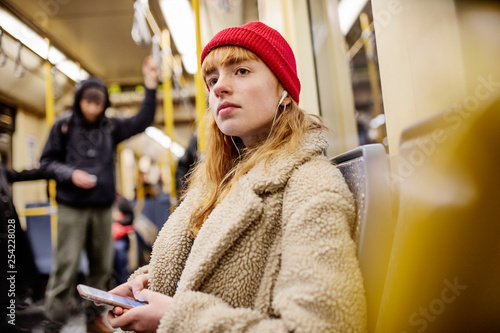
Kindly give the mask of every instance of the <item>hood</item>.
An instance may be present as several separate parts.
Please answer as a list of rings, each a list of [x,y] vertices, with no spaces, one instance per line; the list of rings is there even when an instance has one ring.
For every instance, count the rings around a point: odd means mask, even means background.
[[[75,94],[74,99],[73,110],[79,115],[81,115],[80,102],[82,95],[84,90],[90,87],[95,87],[100,89],[104,92],[106,97],[106,101],[104,109],[105,111],[110,105],[109,95],[107,87],[104,82],[100,79],[95,77],[90,78],[82,81],[78,83],[75,88]]]

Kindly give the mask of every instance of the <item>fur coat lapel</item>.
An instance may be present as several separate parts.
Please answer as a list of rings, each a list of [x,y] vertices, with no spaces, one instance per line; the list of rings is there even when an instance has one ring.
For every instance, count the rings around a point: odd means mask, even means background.
[[[243,182],[239,182],[235,191],[231,191],[228,195],[214,210],[210,215],[200,230],[194,243],[180,282],[178,291],[191,290],[197,290],[205,277],[217,266],[219,260],[223,255],[246,229],[251,224],[260,217],[264,205],[261,198],[252,190],[252,188]]]

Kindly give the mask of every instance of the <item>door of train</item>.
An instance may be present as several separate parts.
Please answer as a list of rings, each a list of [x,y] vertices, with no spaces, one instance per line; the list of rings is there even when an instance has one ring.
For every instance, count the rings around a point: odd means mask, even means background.
[[[11,164],[12,152],[12,135],[15,129],[15,108],[6,104],[0,102],[0,162],[8,166],[12,165]]]

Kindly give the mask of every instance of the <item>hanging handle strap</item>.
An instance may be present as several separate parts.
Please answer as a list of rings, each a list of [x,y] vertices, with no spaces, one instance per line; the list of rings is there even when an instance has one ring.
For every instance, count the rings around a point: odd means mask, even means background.
[[[2,27],[0,27],[0,67],[4,67],[6,63],[7,59],[7,55],[3,49],[2,44],[3,35],[4,35]]]
[[[20,42],[18,42],[18,49],[16,58],[15,62],[14,71],[14,76],[18,78],[21,78],[25,73],[25,68],[22,63],[21,58],[21,53],[23,46],[24,45]]]
[[[135,43],[139,46],[143,46],[148,45],[151,41],[151,35],[147,24],[146,17],[146,12],[149,7],[148,2],[143,0],[136,0],[134,4],[134,11],[133,24],[132,28],[131,35]]]
[[[163,60],[163,51],[160,46],[160,36],[156,35],[155,34],[152,38],[152,45],[151,54],[155,61],[157,68],[158,66],[159,72],[159,79],[162,83],[164,81],[163,72],[163,63],[162,58]]]

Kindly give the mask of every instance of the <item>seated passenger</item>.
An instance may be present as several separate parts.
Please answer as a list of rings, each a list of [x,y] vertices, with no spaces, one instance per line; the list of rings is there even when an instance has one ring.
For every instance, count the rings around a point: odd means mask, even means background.
[[[31,244],[27,235],[21,226],[18,214],[14,205],[10,188],[10,184],[14,182],[36,180],[45,178],[42,172],[38,169],[24,170],[20,172],[9,168],[4,164],[0,155],[0,253],[4,256],[0,262],[0,277],[2,282],[0,284],[0,305],[5,314],[0,320],[0,332],[9,332],[13,330],[21,329],[19,321],[14,327],[15,320],[12,320],[13,317],[8,315],[17,309],[21,309],[29,306],[32,302],[34,297],[38,295],[43,287],[39,284],[40,278],[39,273],[32,250]],[[15,275],[15,280],[12,280],[12,274],[7,273],[15,270],[18,274]],[[12,287],[13,282],[15,287],[14,293]]]
[[[221,30],[205,47],[201,56],[202,73],[209,92],[209,111],[207,115],[206,152],[189,179],[189,186],[184,199],[165,224],[154,245],[150,264],[137,270],[128,282],[113,289],[112,293],[148,302],[148,304],[127,310],[116,306],[106,317],[113,327],[146,332],[366,332],[366,301],[354,242],[350,236],[350,222],[355,218],[354,201],[342,175],[322,154],[327,146],[326,129],[318,117],[307,115],[298,107],[300,88],[293,52],[287,42],[277,31],[259,22],[251,22],[242,26]]]
[[[129,201],[123,197],[117,200],[117,210],[113,212],[112,235],[114,243],[113,277],[117,284],[125,283],[130,272],[129,269],[128,254],[130,247],[130,241],[127,235],[131,232],[135,233],[135,229],[133,224],[134,220],[134,214],[133,209]]]

